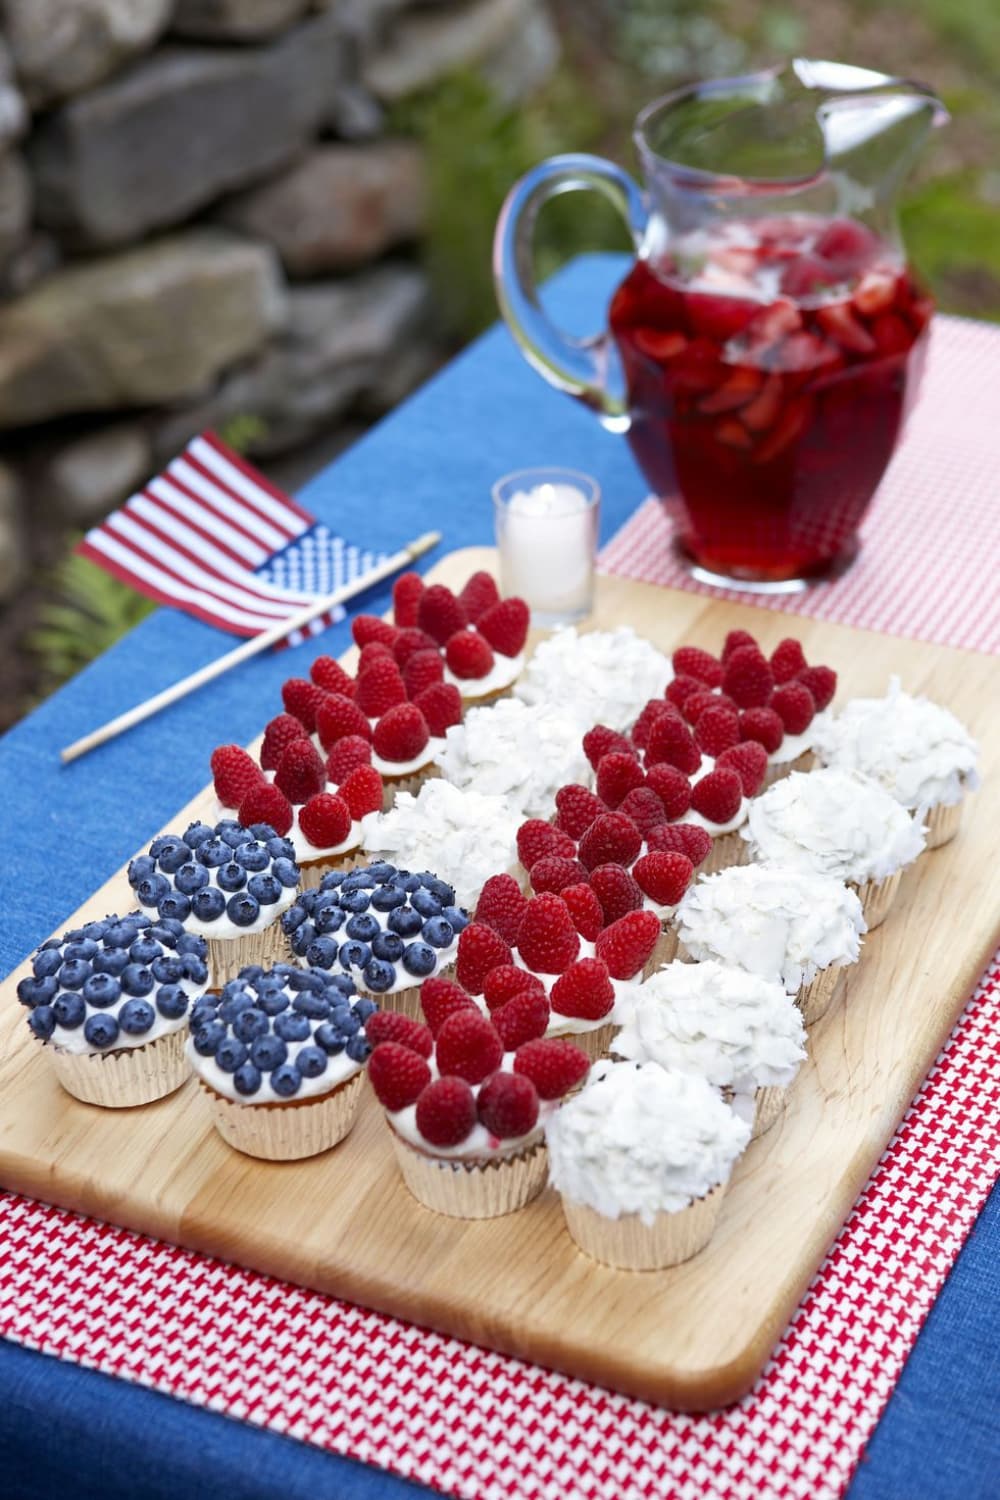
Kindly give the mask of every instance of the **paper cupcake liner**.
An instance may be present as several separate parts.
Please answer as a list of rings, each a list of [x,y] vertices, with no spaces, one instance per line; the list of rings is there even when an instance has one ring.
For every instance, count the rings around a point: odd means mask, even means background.
[[[490,705],[502,699],[511,697],[514,685],[518,679],[511,683],[484,695],[473,695],[460,690],[464,710],[470,708]]]
[[[924,816],[924,822],[926,829],[926,839],[925,852],[941,847],[950,841],[958,832],[962,817],[963,801],[950,805],[939,805],[930,809]]]
[[[646,980],[659,969],[671,962],[678,956],[679,941],[672,917],[662,929],[653,950],[642,971],[641,979]]]
[[[321,885],[324,876],[333,871],[348,871],[368,862],[368,857],[358,847],[337,855],[331,855],[311,860],[298,860],[300,875],[300,888],[305,889],[318,889]]]
[[[429,779],[440,777],[441,773],[438,767],[431,763],[414,772],[395,777],[382,773],[383,785],[383,812],[389,812],[394,805],[395,799],[399,793],[406,792],[416,795],[424,782]]]
[[[814,752],[810,749],[803,752],[793,760],[782,763],[769,765],[761,789],[761,793],[793,772],[806,772],[815,768],[817,760]]]
[[[185,1054],[187,1027],[183,1026],[141,1046],[94,1053],[77,1054],[66,1051],[53,1044],[50,1049],[58,1081],[65,1090],[79,1100],[105,1108],[123,1108],[147,1104],[171,1094],[183,1085],[190,1073],[190,1065]]]
[[[614,1035],[618,1029],[615,1023],[609,1022],[595,1028],[580,1032],[558,1030],[558,1016],[554,1012],[545,1038],[563,1040],[570,1042],[584,1052],[593,1062],[608,1056]],[[554,1022],[556,1029],[551,1029]]]
[[[360,1071],[327,1093],[304,1100],[265,1104],[237,1103],[217,1093],[199,1079],[200,1086],[209,1099],[213,1123],[227,1144],[246,1155],[272,1161],[296,1160],[317,1155],[332,1148],[349,1133],[357,1118],[365,1074]]]
[[[869,933],[879,926],[886,918],[896,898],[904,870],[899,870],[880,881],[870,880],[860,884],[853,882],[847,882],[858,893]]]
[[[699,874],[713,874],[732,866],[749,864],[750,860],[749,845],[742,837],[739,828],[713,838],[712,846],[704,862],[697,868]]]
[[[266,968],[276,963],[289,962],[289,944],[281,926],[280,918],[276,918],[266,929],[230,939],[207,937],[210,992],[220,990],[227,981],[237,976],[242,968],[249,965],[259,965]]]
[[[818,1021],[829,1009],[837,989],[842,972],[842,965],[830,965],[816,975],[812,981],[801,986],[796,997],[796,1002],[801,1012],[804,1024],[808,1026]]]
[[[785,1108],[786,1089],[779,1086],[760,1086],[755,1091],[755,1107],[752,1128],[751,1141],[764,1134],[776,1123]]]
[[[406,1186],[417,1201],[430,1210],[450,1217],[476,1219],[499,1217],[520,1209],[540,1193],[546,1183],[548,1162],[545,1138],[513,1155],[465,1161],[431,1156],[419,1151],[392,1131],[393,1145]]]
[[[651,1226],[645,1224],[637,1214],[623,1215],[616,1219],[604,1217],[588,1206],[563,1196],[562,1205],[568,1231],[579,1249],[596,1261],[621,1270],[639,1271],[664,1269],[690,1259],[708,1243],[716,1225],[725,1191],[725,1184],[721,1184],[677,1213],[658,1212]]]

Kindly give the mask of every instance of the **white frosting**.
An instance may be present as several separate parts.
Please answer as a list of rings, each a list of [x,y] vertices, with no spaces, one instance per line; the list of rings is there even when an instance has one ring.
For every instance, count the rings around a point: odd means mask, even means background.
[[[452,785],[502,797],[525,818],[549,818],[555,810],[555,793],[571,781],[591,786],[594,774],[581,745],[583,734],[588,727],[576,711],[560,705],[537,704],[532,706],[512,697],[488,707],[470,708],[461,724],[449,728],[436,763]]]
[[[411,871],[430,870],[456,889],[457,903],[472,910],[486,881],[492,875],[517,866],[516,834],[523,817],[500,797],[455,787],[441,778],[428,779],[415,794],[400,792],[391,811],[367,815],[362,821],[364,850],[380,855],[397,866]]]
[[[752,802],[743,836],[749,842],[753,859],[827,874],[858,883],[886,878],[913,861],[924,847],[924,828],[876,781],[858,772],[829,768],[807,773],[793,772]]]
[[[713,837],[719,837],[740,827],[746,822],[750,805],[747,797],[742,797],[738,811],[733,818],[723,823],[715,823],[693,809],[689,809],[684,815],[681,821],[699,826]]]
[[[215,1092],[234,1102],[247,1106],[263,1104],[293,1104],[303,1099],[326,1094],[361,1070],[363,1065],[353,1061],[343,1052],[329,1057],[326,1070],[320,1076],[303,1078],[299,1088],[292,1097],[280,1095],[271,1086],[269,1074],[263,1073],[259,1090],[249,1096],[240,1094],[234,1086],[233,1075],[220,1068],[215,1058],[202,1056],[194,1049],[193,1039],[189,1038],[185,1047],[186,1054],[195,1072]],[[287,1042],[288,1060],[292,1064],[304,1047],[316,1045],[312,1036],[297,1042]]]
[[[444,671],[444,681],[457,687],[463,696],[468,699],[475,699],[508,688],[518,677],[524,668],[525,656],[522,652],[513,657],[494,651],[494,662],[489,672],[482,677],[472,678],[459,678],[446,665]]]
[[[779,864],[736,866],[699,879],[686,893],[678,907],[676,923],[680,941],[696,960],[718,960],[782,985],[792,995],[827,967],[853,964],[857,961],[866,924],[858,895],[837,878]]]
[[[136,1035],[120,1030],[112,1046],[101,1049],[87,1042],[84,1033],[86,1022],[92,1015],[105,1014],[118,1019],[123,1006],[134,997],[124,994],[113,1005],[99,1008],[86,1004],[84,1018],[79,1027],[67,1028],[56,1025],[49,1040],[60,1050],[75,1055],[107,1055],[122,1049],[140,1047],[187,1026],[188,1012],[175,1019],[165,1018],[155,1006],[156,988],[149,995],[141,997],[153,1008],[155,1018],[153,1025],[142,1034]],[[188,998],[189,1006],[205,993],[207,986],[184,979],[177,983]],[[173,950],[164,949],[168,956],[173,956]]]
[[[586,1085],[550,1118],[546,1127],[552,1183],[562,1195],[609,1218],[635,1213],[649,1226],[659,1212],[679,1212],[728,1179],[733,1164],[750,1139],[750,1126],[724,1102],[717,1089],[696,1074],[665,1070],[655,1063],[602,1062],[593,1069]]]
[[[430,1144],[420,1132],[416,1123],[416,1104],[410,1105],[399,1111],[386,1111],[386,1117],[392,1128],[402,1139],[430,1156],[458,1161],[515,1155],[541,1140],[544,1123],[558,1107],[558,1101],[539,1100],[538,1120],[532,1130],[523,1136],[499,1138],[491,1134],[481,1122],[477,1120],[470,1134],[458,1145],[447,1147]],[[513,1072],[514,1053],[505,1053],[501,1063],[501,1071]],[[429,1064],[432,1081],[440,1076],[435,1057],[431,1057]],[[482,1085],[470,1085],[477,1100]]]
[[[661,696],[675,674],[668,658],[629,627],[621,626],[614,630],[579,634],[574,627],[560,627],[537,646],[514,692],[526,703],[555,705],[578,714],[589,727],[601,723],[621,733],[632,725],[642,705],[652,698]]]
[[[796,759],[805,752],[815,748],[817,735],[822,732],[823,725],[832,716],[825,712],[814,716],[806,730],[796,735],[785,734],[777,750],[768,753],[767,759],[769,765],[786,764]]]
[[[439,737],[431,736],[427,744],[417,756],[405,761],[390,761],[384,759],[373,750],[371,764],[384,778],[397,778],[412,774],[432,764],[440,754],[445,741]]]
[[[965,792],[978,787],[977,744],[953,713],[923,697],[914,697],[901,690],[900,678],[893,676],[884,698],[853,698],[838,716],[827,716],[816,736],[816,751],[826,766],[859,771],[874,779],[903,806],[921,815],[933,806],[958,804]]]
[[[294,849],[294,857],[297,863],[336,856],[358,848],[361,842],[361,826],[357,820],[353,820],[347,839],[335,846],[319,847],[310,842],[301,830],[299,820],[303,805],[292,804],[293,822],[286,836]],[[210,815],[206,813],[206,821],[214,824],[234,816],[232,809],[226,808],[216,797],[210,810]],[[332,795],[338,794],[340,788],[335,783],[327,782],[322,791]],[[263,773],[268,782],[273,783],[277,774],[273,771]]]
[[[233,940],[265,931],[295,902],[296,888],[283,887],[278,902],[260,908],[258,919],[251,926],[241,927],[234,923],[225,911],[217,918],[210,922],[197,919],[192,912],[184,921],[184,930],[212,939]],[[205,888],[213,886],[218,887],[218,867],[208,868],[209,879]],[[145,912],[154,922],[159,919],[156,907],[144,907],[139,902],[139,909]],[[236,892],[222,891],[227,902]],[[248,881],[255,872],[247,871]],[[174,889],[171,876],[166,877]],[[268,868],[258,873],[268,873]]]
[[[677,961],[665,966],[634,990],[625,1006],[627,1017],[614,1042],[614,1052],[635,1062],[654,1062],[665,1068],[696,1073],[717,1087],[733,1089],[737,1093],[751,1093],[758,1087],[788,1087],[805,1057],[805,1030],[800,1011],[781,983],[715,962],[685,963]]]

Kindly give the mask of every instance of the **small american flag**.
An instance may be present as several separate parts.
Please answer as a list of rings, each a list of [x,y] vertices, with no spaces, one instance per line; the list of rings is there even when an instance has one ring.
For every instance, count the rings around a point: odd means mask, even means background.
[[[156,602],[179,608],[229,633],[249,637],[257,635],[375,566],[385,555],[360,548],[338,537],[209,432],[193,439],[177,459],[84,537],[75,550]],[[340,606],[278,643],[287,647],[317,634],[345,614]]]

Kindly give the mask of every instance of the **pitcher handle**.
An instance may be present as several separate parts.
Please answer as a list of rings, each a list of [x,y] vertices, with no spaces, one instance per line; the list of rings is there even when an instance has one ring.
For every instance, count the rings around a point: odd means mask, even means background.
[[[594,410],[604,425],[612,431],[624,432],[630,423],[624,377],[613,341],[607,331],[579,339],[559,329],[544,312],[539,300],[533,262],[535,221],[542,206],[550,197],[573,190],[595,190],[608,199],[624,217],[638,248],[646,228],[647,210],[642,192],[628,173],[609,161],[590,154],[568,154],[551,157],[526,174],[511,188],[500,213],[494,238],[493,261],[496,292],[502,314],[527,361],[555,387],[576,397]]]

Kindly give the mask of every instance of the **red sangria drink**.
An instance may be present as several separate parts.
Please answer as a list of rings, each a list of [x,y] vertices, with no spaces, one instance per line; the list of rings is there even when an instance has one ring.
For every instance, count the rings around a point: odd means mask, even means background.
[[[859,221],[798,213],[754,219],[726,219],[670,241],[670,252],[638,261],[614,296],[609,323],[623,363],[630,415],[629,442],[645,476],[674,519],[678,546],[707,575],[763,584],[830,575],[854,556],[858,526],[888,464],[919,381],[932,303],[907,270],[899,252]]]

